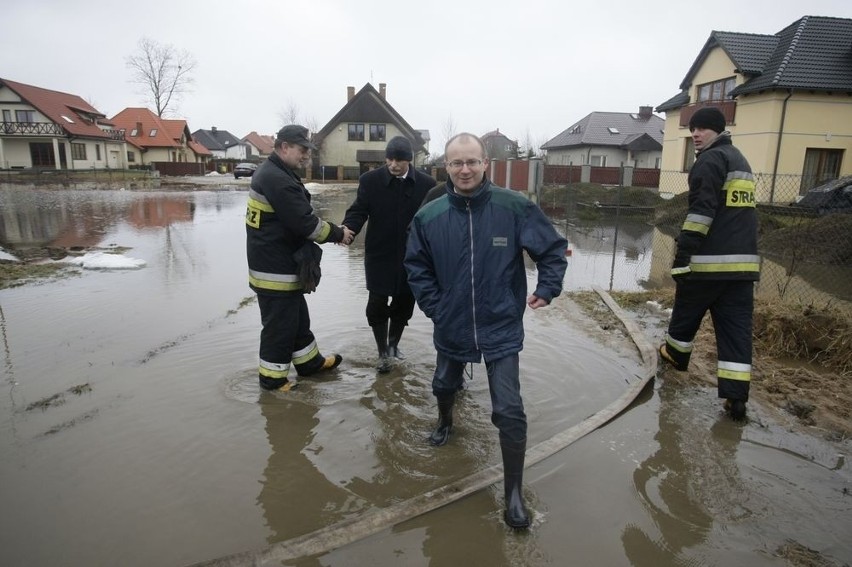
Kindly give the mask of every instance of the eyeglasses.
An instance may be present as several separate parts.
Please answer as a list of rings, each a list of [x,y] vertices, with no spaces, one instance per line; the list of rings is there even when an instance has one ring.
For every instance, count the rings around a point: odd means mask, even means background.
[[[466,166],[470,169],[477,167],[483,163],[483,160],[479,159],[471,159],[464,161],[460,160],[456,160],[449,162],[445,164],[448,169],[459,170]]]

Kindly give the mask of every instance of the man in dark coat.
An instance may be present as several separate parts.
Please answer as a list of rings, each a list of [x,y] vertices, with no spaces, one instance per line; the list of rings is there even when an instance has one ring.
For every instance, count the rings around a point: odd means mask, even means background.
[[[376,368],[381,374],[390,371],[390,357],[402,358],[398,346],[403,331],[413,313],[415,300],[408,285],[403,263],[408,226],[428,191],[437,183],[432,177],[411,167],[413,152],[411,142],[403,136],[396,136],[389,141],[386,148],[386,165],[361,175],[356,199],[348,209],[342,224],[357,235],[369,219],[365,243],[365,265],[366,285],[369,292],[366,315],[377,345],[379,360]]]

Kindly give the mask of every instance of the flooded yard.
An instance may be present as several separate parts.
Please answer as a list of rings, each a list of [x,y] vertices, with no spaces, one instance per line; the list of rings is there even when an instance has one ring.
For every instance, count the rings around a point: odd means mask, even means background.
[[[430,385],[434,362],[430,322],[417,310],[400,345],[407,358],[386,375],[376,374],[373,338],[364,315],[363,235],[350,247],[325,245],[319,291],[307,296],[315,335],[323,352],[341,352],[343,365],[323,379],[305,379],[287,394],[260,392],[256,376],[260,316],[247,282],[244,220],[246,183],[197,191],[56,191],[10,187],[0,189],[0,245],[10,254],[27,247],[53,248],[80,254],[95,250],[117,253],[128,263],[117,268],[76,267],[73,274],[0,291],[0,336],[3,348],[3,377],[0,383],[0,566],[232,564],[216,559],[271,546],[407,500],[500,462],[483,365],[475,365],[456,412],[457,432],[446,447],[434,448],[425,441],[437,415]],[[526,470],[525,494],[535,522],[528,533],[509,531],[502,522],[501,484],[332,551],[289,561],[287,565],[453,566],[626,565],[791,565],[780,551],[785,545],[812,551],[829,566],[852,563],[852,475],[846,443],[828,443],[792,429],[755,405],[750,423],[741,427],[723,416],[714,390],[657,378],[625,414]],[[548,308],[528,313],[521,372],[531,448],[580,423],[615,400],[643,372],[637,350],[619,337],[602,333],[564,296]],[[641,289],[651,277],[653,249],[651,227],[621,227],[616,243],[610,226],[581,230],[557,223],[572,244],[565,289]],[[315,207],[323,218],[339,222],[354,196],[354,186],[311,186]],[[663,335],[662,316],[640,322],[653,344]]]

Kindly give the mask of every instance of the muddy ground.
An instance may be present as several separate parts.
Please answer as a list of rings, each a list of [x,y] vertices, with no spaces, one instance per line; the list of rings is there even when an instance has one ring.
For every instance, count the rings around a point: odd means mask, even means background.
[[[760,403],[809,433],[831,441],[842,441],[852,438],[852,323],[848,314],[831,308],[817,309],[806,306],[799,307],[762,303],[758,301],[755,306],[754,337],[754,353],[750,396],[753,403]],[[715,385],[716,353],[712,322],[707,316],[697,336],[689,371],[679,372],[666,365],[660,365],[660,377],[665,380]],[[612,292],[615,300],[646,328],[663,329],[673,302],[673,289],[633,293]],[[594,318],[605,332],[619,332],[620,324],[594,292],[575,292],[569,296]],[[649,330],[649,337],[656,333]]]

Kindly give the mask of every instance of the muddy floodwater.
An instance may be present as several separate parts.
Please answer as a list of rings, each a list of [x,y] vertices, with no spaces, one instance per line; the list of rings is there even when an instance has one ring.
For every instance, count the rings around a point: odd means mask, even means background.
[[[342,352],[344,364],[324,379],[306,379],[286,395],[258,391],[256,371],[260,325],[258,307],[248,287],[244,249],[246,184],[216,190],[165,192],[0,189],[1,246],[9,253],[29,245],[110,250],[146,264],[136,269],[77,269],[73,275],[0,291],[0,335],[4,368],[0,385],[0,566],[185,566],[265,548],[407,500],[492,466],[500,460],[483,366],[475,364],[456,410],[456,432],[447,446],[433,449],[425,440],[437,414],[429,383],[435,365],[430,322],[417,310],[399,346],[407,357],[387,375],[376,375],[373,337],[366,323],[362,236],[351,248],[325,244],[320,289],[308,296],[313,328],[323,353]],[[827,442],[792,427],[779,416],[753,404],[750,423],[739,426],[723,416],[714,389],[654,380],[624,414],[525,471],[525,497],[534,517],[530,531],[516,533],[503,526],[501,483],[334,550],[284,563],[302,566],[733,566],[786,566],[783,549],[809,550],[827,566],[852,563],[852,474],[846,442]],[[580,423],[618,398],[643,372],[638,351],[622,338],[604,333],[562,297],[551,306],[526,314],[526,344],[521,356],[522,387],[532,447]],[[650,234],[638,230],[612,263],[612,242],[592,231],[568,235],[573,246],[565,288],[641,289],[651,263]],[[339,222],[354,196],[354,187],[310,186],[320,216]],[[662,316],[639,321],[653,344],[663,335]]]

